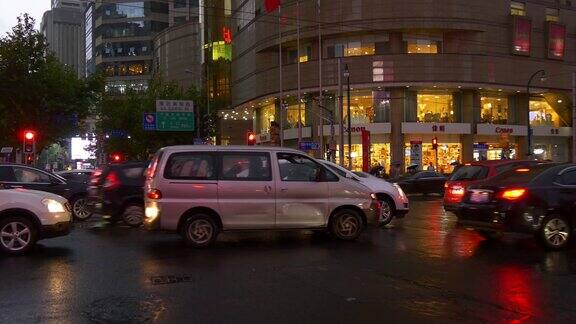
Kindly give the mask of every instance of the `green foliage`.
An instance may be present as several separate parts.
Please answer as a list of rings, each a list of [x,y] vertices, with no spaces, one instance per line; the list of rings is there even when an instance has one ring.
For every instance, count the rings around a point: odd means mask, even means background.
[[[26,129],[32,129],[37,131],[38,137],[37,147],[40,149],[50,143],[54,143],[63,138],[68,137],[79,131],[77,122],[88,116],[90,107],[97,101],[103,87],[103,79],[98,77],[85,80],[79,80],[74,72],[59,63],[55,56],[49,52],[44,36],[38,31],[34,29],[34,19],[25,14],[18,18],[18,24],[5,36],[0,39],[0,138],[1,144],[17,146],[21,141],[21,133]]]
[[[106,153],[121,152],[125,154],[132,160],[145,160],[152,154],[162,147],[172,145],[187,145],[192,144],[197,135],[196,131],[192,132],[169,132],[147,131],[143,130],[142,119],[144,113],[155,112],[155,103],[157,99],[176,100],[193,100],[196,111],[200,111],[201,116],[200,127],[200,137],[205,138],[216,136],[216,127],[217,119],[216,114],[205,114],[206,100],[197,89],[193,88],[183,90],[175,83],[157,79],[151,81],[146,92],[129,92],[123,96],[107,96],[98,104],[96,115],[100,117],[97,126],[97,133],[103,144],[102,148]],[[121,130],[129,134],[131,138],[105,138],[105,134],[109,133],[114,130]]]

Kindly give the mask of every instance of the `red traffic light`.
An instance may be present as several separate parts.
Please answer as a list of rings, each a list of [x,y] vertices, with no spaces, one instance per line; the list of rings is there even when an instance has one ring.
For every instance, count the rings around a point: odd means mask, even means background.
[[[26,140],[34,140],[35,136],[35,132],[31,131],[25,131],[24,136]]]
[[[119,163],[123,162],[125,158],[123,154],[121,153],[113,153],[109,155],[110,159],[110,162],[113,163]]]
[[[252,131],[248,131],[246,137],[247,145],[255,145],[256,143],[256,136]]]

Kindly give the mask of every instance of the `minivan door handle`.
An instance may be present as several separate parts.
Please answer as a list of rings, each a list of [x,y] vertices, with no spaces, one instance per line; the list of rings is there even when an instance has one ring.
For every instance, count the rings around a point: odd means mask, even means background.
[[[282,192],[286,192],[289,190],[286,188],[281,188],[280,191]]]

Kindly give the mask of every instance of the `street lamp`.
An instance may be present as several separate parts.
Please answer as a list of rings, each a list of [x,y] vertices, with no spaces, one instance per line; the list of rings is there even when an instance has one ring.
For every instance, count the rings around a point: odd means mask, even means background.
[[[545,70],[541,69],[533,73],[530,77],[527,84],[528,105],[527,124],[527,141],[528,151],[527,155],[529,159],[533,156],[532,141],[532,128],[530,124],[530,87],[533,80],[536,76],[540,75],[540,81],[543,82],[546,80],[546,74]]]
[[[348,137],[348,155],[349,159],[348,164],[348,169],[352,171],[352,142],[351,144],[352,139],[351,132],[352,132],[351,125],[351,109],[350,86],[350,72],[347,64],[346,63],[345,68],[343,74],[347,81],[347,115]]]

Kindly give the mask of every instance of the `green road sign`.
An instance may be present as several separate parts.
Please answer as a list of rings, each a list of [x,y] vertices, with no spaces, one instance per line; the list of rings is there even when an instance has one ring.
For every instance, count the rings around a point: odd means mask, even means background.
[[[195,126],[194,117],[194,112],[157,112],[157,131],[193,131]]]

